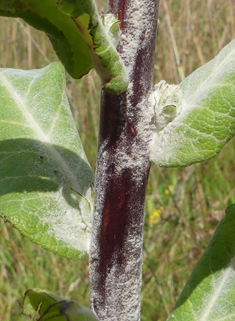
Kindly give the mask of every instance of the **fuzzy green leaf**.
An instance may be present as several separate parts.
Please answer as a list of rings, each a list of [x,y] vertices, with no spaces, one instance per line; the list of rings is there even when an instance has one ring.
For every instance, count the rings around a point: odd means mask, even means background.
[[[72,301],[62,299],[62,298],[55,294],[44,290],[36,289],[31,289],[26,291],[23,302],[23,313],[28,316],[32,317],[36,311],[39,316],[36,320],[41,321],[98,321],[98,320],[92,311],[84,306],[83,306]]]
[[[216,230],[213,237],[203,255],[193,270],[191,275],[182,293],[179,298],[173,311],[167,321],[183,321],[187,320],[194,321],[217,321],[221,320],[226,321],[233,321],[235,318],[235,235],[235,204],[228,207],[226,211],[226,217],[221,221]]]
[[[57,55],[70,75],[74,78],[81,78],[83,75],[88,73],[90,69],[94,67],[90,51],[84,38],[72,19],[59,11],[56,4],[58,0],[40,0],[42,1],[34,0],[29,1],[27,0],[0,0],[0,16],[16,17],[20,17],[32,26],[37,29],[45,32],[49,37]],[[80,23],[87,29],[89,22],[89,16],[85,15],[80,18]]]
[[[92,201],[91,190],[93,182],[93,174],[87,160],[71,114],[65,91],[64,69],[60,63],[54,63],[40,70],[27,71],[10,69],[0,69],[0,210],[0,215],[6,220],[10,222],[24,235],[34,242],[51,251],[67,257],[80,258],[88,249],[92,217]]]
[[[198,69],[188,77],[179,85],[168,85],[161,81],[157,86],[153,96],[155,100],[156,115],[155,119],[156,127],[155,135],[150,157],[151,161],[161,166],[187,166],[193,163],[200,162],[211,158],[217,155],[225,144],[229,140],[234,136],[235,132],[235,40],[233,40],[211,61]]]
[[[94,0],[87,0],[83,1],[79,0],[40,0],[2,0],[0,3],[0,15],[11,17],[20,17],[36,29],[43,31],[48,35],[59,58],[70,75],[74,78],[81,78],[84,74],[88,73],[90,69],[94,67],[101,78],[104,88],[108,91],[115,94],[125,91],[128,85],[128,79],[126,70],[117,52],[113,41],[114,29],[116,29],[112,26],[116,24],[117,20],[110,25],[110,32],[102,25],[104,20],[100,19],[98,13]],[[118,32],[114,33],[118,36]]]
[[[105,15],[100,20],[94,0],[59,0],[58,7],[65,15],[70,15],[79,26],[79,21],[77,20],[81,15],[86,13],[90,15],[90,22],[89,26],[92,39],[92,45],[94,49],[94,54],[92,52],[93,62],[97,72],[99,74],[105,89],[111,93],[116,94],[123,92],[128,88],[128,78],[126,69],[116,50],[116,46],[118,42],[118,36],[117,25],[119,24],[115,17],[109,14]]]

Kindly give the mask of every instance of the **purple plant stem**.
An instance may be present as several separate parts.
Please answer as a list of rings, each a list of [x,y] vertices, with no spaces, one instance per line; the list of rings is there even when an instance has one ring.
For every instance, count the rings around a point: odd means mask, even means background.
[[[99,143],[96,170],[94,216],[90,256],[90,287],[91,305],[100,320],[119,321],[140,321],[140,295],[142,275],[142,252],[145,196],[150,165],[149,158],[149,151],[152,138],[151,123],[153,115],[153,106],[150,96],[152,89],[154,57],[158,8],[158,0],[109,0],[108,10],[119,17],[121,29],[120,43],[118,47],[119,52],[129,73],[130,83],[127,91],[119,95],[113,95],[103,91],[101,99]]]

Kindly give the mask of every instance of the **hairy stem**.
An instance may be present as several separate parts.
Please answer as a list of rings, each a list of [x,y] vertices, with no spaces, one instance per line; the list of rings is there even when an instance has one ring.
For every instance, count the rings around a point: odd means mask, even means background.
[[[95,200],[93,230],[90,257],[90,265],[91,305],[100,320],[140,321],[140,300],[143,232],[145,196],[150,163],[149,164],[149,150],[152,137],[150,125],[153,114],[153,106],[149,98],[152,88],[154,56],[158,7],[158,0],[109,0],[108,10],[118,16],[120,20],[121,34],[118,50],[129,73],[130,83],[127,91],[119,95],[112,95],[102,90],[100,121],[100,128],[95,187]]]

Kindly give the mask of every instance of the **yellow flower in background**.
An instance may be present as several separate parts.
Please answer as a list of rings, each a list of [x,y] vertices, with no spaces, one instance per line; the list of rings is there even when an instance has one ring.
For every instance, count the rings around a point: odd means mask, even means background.
[[[149,218],[151,224],[155,224],[156,223],[155,220],[154,216],[152,214]]]
[[[150,223],[152,224],[156,224],[159,220],[163,210],[163,207],[160,207],[160,209],[156,209],[155,207],[152,213],[152,215],[150,215]]]
[[[155,208],[153,211],[153,215],[156,219],[157,218],[160,216],[161,212],[161,211]]]

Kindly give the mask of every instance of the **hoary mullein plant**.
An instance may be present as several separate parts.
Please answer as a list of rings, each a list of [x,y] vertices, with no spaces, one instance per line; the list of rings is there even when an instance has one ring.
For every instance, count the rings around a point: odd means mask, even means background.
[[[235,135],[235,40],[231,42],[212,60],[197,70],[178,85],[168,85],[164,80],[153,86],[154,53],[158,15],[158,0],[109,0],[106,14],[99,15],[94,0],[0,0],[0,16],[19,17],[35,28],[46,32],[61,63],[53,63],[43,69],[33,70],[0,69],[0,215],[32,241],[53,252],[68,258],[82,259],[86,252],[89,256],[90,292],[91,310],[75,302],[66,300],[44,289],[31,289],[25,292],[23,303],[23,313],[31,317],[36,310],[37,320],[64,321],[98,320],[103,321],[140,321],[140,296],[145,196],[149,170],[152,163],[165,167],[185,166],[210,159],[218,154],[227,141]],[[216,230],[205,252],[195,267],[168,320],[183,321],[235,320],[235,205],[231,205]],[[76,80],[95,68],[101,80],[101,96],[99,138],[96,171],[94,176],[78,135],[66,96],[64,69]]]

